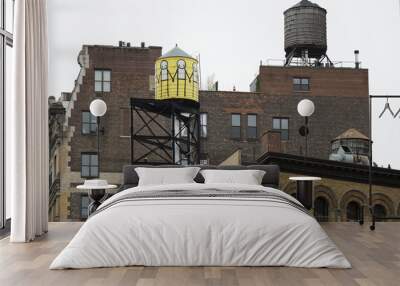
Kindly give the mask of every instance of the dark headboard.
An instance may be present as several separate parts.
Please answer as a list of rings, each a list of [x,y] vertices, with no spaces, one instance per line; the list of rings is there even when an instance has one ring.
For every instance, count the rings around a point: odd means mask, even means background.
[[[262,181],[262,185],[268,187],[279,188],[279,183],[280,171],[279,166],[275,165],[261,165],[239,166],[218,166],[203,165],[199,166],[202,169],[209,169],[232,170],[262,170],[266,171]],[[127,165],[123,167],[123,180],[122,185],[120,190],[122,190],[134,187],[138,185],[139,178],[135,170],[136,167],[161,168],[180,168],[183,166],[175,165],[163,165],[159,166],[145,165]],[[200,173],[199,173],[195,179],[196,183],[204,183],[204,179]]]

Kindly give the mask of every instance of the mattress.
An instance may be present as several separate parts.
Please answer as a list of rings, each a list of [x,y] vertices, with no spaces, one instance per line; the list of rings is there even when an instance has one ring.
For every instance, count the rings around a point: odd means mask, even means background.
[[[282,266],[316,268],[322,267],[337,268],[351,268],[350,264],[319,224],[296,199],[279,190],[260,186],[231,184],[193,184],[136,187],[125,190],[106,200],[84,224],[72,240],[50,265],[50,269],[113,267],[141,265],[146,266]]]

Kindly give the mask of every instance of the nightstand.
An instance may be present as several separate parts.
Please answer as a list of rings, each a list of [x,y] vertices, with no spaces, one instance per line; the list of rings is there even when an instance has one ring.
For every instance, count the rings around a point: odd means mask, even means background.
[[[85,180],[84,184],[83,185],[79,185],[78,184],[77,189],[83,189],[88,191],[88,195],[91,201],[90,205],[88,207],[88,216],[89,216],[97,210],[97,209],[101,204],[105,198],[106,196],[106,190],[109,189],[113,189],[117,187],[116,185],[109,185],[106,180],[94,179],[92,180]]]

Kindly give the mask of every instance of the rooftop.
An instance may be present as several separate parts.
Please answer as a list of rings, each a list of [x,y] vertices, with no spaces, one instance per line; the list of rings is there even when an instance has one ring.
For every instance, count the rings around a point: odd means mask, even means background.
[[[181,49],[180,49],[177,44],[175,47],[164,54],[159,58],[176,57],[183,57],[192,58],[192,56],[191,56]]]
[[[341,134],[337,137],[334,140],[351,139],[357,139],[368,140],[370,139],[359,131],[355,129],[351,128],[353,129],[350,129]]]
[[[308,175],[355,182],[368,184],[369,174],[369,170],[368,166],[342,162],[313,158],[308,157],[305,161],[303,156],[280,153],[267,152],[260,157],[257,161],[258,164],[275,164],[279,165],[282,171],[292,173]],[[372,172],[374,185],[379,185],[393,187],[400,187],[400,170],[388,169],[387,168],[373,167]]]
[[[317,4],[307,0],[303,0],[301,1],[290,8],[290,9],[295,8],[306,7],[310,7],[323,8],[321,7]]]

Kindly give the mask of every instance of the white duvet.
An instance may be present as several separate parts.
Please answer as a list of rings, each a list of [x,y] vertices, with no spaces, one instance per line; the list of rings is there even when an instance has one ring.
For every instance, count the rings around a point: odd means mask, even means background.
[[[209,189],[228,190],[259,190],[283,196],[290,200],[295,201],[292,197],[278,190],[259,186],[223,184],[185,184],[131,188],[115,195],[103,203],[99,209],[103,209],[86,222],[68,245],[51,264],[50,269],[106,267],[135,265],[154,266],[276,266],[311,267],[350,268],[350,264],[341,252],[323,230],[315,219],[291,205],[251,198],[187,198],[160,198],[126,201],[113,204],[116,200],[133,192],[180,190],[205,190]]]

